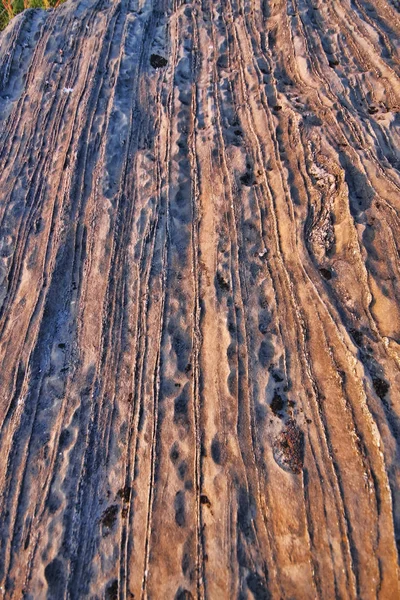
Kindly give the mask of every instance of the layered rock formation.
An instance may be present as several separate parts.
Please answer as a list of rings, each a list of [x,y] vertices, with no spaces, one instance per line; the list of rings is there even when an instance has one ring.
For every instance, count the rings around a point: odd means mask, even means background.
[[[0,36],[0,424],[0,597],[18,599],[176,599],[393,599],[399,597],[397,542],[400,538],[400,297],[399,278],[400,224],[400,14],[397,0],[281,0],[177,2],[166,0],[70,0],[57,11],[29,10],[18,16]]]

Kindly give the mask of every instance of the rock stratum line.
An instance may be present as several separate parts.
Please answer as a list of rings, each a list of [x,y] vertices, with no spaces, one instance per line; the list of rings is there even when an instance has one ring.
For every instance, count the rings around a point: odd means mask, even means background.
[[[182,3],[168,0],[78,0],[53,11],[29,10],[18,16],[0,36],[0,598],[21,599],[291,599],[393,599],[400,597],[397,544],[400,540],[400,142],[400,16],[398,0],[225,0]]]

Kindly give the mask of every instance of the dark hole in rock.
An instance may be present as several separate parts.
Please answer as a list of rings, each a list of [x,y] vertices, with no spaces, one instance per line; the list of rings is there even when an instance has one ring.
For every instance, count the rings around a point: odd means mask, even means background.
[[[218,272],[217,271],[216,277],[219,287],[223,290],[228,291],[230,290],[230,286],[229,284],[222,275]]]
[[[282,106],[280,105],[275,105],[273,108],[273,110],[276,112],[280,112],[278,111],[282,110]]]
[[[150,57],[150,63],[152,67],[156,69],[165,67],[167,64],[167,59],[164,57],[160,55],[156,54],[152,54]]]
[[[322,276],[327,280],[331,280],[332,278],[332,272],[328,269],[324,268],[320,268],[319,270]]]
[[[273,365],[270,366],[269,370],[275,382],[280,383],[284,381],[284,377],[282,376],[281,372],[276,369],[275,369]]]
[[[368,109],[368,113],[372,115],[378,113],[378,108],[374,106],[369,106]]]
[[[254,178],[252,173],[247,172],[239,178],[242,184],[248,187],[250,187],[252,186],[254,182]]]
[[[112,505],[105,510],[101,518],[102,525],[107,529],[111,529],[114,525],[117,519],[118,510],[118,506],[116,505]]]
[[[211,507],[211,503],[207,495],[203,494],[201,494],[200,497],[200,502],[202,505],[206,505],[207,507]]]
[[[329,66],[332,68],[334,68],[339,65],[339,61],[336,59],[330,59],[329,62]]]
[[[384,380],[380,378],[373,378],[372,382],[376,393],[380,399],[384,399],[386,395],[389,390],[389,383]]]
[[[214,437],[214,438],[211,444],[211,454],[213,461],[217,464],[221,464],[222,460],[221,451],[221,445],[218,439]]]
[[[274,415],[278,416],[282,416],[281,415],[280,413],[284,410],[284,406],[285,404],[284,400],[278,392],[276,389],[270,405],[272,411]]]
[[[358,346],[361,346],[363,341],[363,336],[362,332],[358,331],[354,329],[350,329],[350,333],[352,336],[355,342]]]
[[[125,502],[129,502],[131,491],[131,490],[130,486],[125,486],[119,490],[117,494],[119,498],[120,498]]]
[[[185,589],[179,588],[177,592],[176,591],[175,599],[173,600],[193,600],[194,597],[192,593],[189,591]]]
[[[71,434],[69,430],[67,429],[63,429],[60,435],[59,442],[59,446],[60,450],[65,449],[69,444],[71,438]]]
[[[174,442],[174,443],[171,448],[170,453],[170,457],[171,461],[175,464],[179,458],[179,448],[177,442]]]
[[[115,580],[113,580],[108,584],[106,588],[105,595],[106,600],[117,600],[118,598],[118,582],[115,578]]]

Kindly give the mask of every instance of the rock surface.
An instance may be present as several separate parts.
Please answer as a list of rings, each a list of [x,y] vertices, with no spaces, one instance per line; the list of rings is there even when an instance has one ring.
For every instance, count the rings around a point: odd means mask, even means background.
[[[1,599],[140,599],[393,599],[399,597],[397,544],[400,540],[400,258],[400,17],[398,0],[281,0],[178,2],[155,0],[70,0],[57,11],[27,10],[0,35],[0,586]]]

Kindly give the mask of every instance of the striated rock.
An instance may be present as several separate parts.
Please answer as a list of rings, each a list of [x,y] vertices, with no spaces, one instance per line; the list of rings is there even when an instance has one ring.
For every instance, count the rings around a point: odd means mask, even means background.
[[[69,0],[56,11],[28,10],[16,17],[0,36],[0,595],[1,599],[234,599],[398,599],[398,542],[400,538],[400,263],[400,17],[396,1],[325,0],[178,3],[143,0]]]

